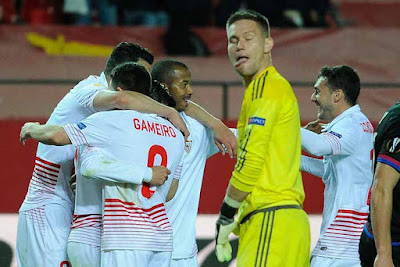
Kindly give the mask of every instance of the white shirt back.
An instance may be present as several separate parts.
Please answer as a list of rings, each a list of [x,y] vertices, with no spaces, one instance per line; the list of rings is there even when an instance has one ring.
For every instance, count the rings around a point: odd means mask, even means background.
[[[96,113],[80,123],[68,125],[65,127],[71,140],[74,145],[82,145],[100,147],[106,156],[121,161],[127,161],[150,167],[160,165],[166,166],[174,174],[182,156],[184,144],[183,135],[166,120],[155,115],[145,114],[133,111],[109,111]],[[104,182],[103,193],[104,199],[102,249],[107,250],[121,249],[159,251],[172,251],[172,230],[164,208],[165,199],[174,175],[170,175],[166,183],[156,189],[142,185],[126,184],[120,184]]]
[[[190,153],[184,154],[182,171],[178,189],[174,198],[170,201],[166,203],[166,207],[167,213],[172,225],[174,237],[174,247],[172,255],[172,259],[190,258],[197,254],[196,232],[195,228],[201,188],[204,174],[205,165],[207,158],[219,152],[218,148],[215,144],[211,130],[207,128],[197,121],[181,112],[181,116],[185,121],[190,133],[189,139],[192,143]]]
[[[371,152],[373,148],[373,128],[367,117],[362,113],[358,105],[350,108],[337,117],[330,123],[326,127],[321,134],[327,141],[331,143],[332,151],[331,155],[326,155],[323,160],[324,166],[324,174],[322,178],[325,185],[323,219],[321,227],[321,234],[317,244],[312,253],[314,255],[339,258],[355,259],[359,259],[358,246],[360,236],[369,212],[368,199],[369,190],[372,182],[372,165]]]
[[[20,209],[22,211],[32,209],[50,203],[57,203],[66,207],[72,210],[73,194],[68,183],[72,173],[75,149],[72,145],[64,146],[50,146],[39,143],[36,156],[35,166],[26,197]],[[61,125],[78,122],[96,112],[93,106],[93,100],[97,93],[103,90],[107,89],[107,81],[105,76],[102,72],[101,76],[90,76],[76,85],[57,105],[46,124],[56,124]]]

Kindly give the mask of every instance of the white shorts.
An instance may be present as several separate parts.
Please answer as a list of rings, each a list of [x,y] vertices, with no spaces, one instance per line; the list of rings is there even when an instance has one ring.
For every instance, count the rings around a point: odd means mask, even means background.
[[[67,248],[69,260],[72,266],[75,267],[100,267],[100,248],[101,247],[92,245],[75,242],[68,242],[68,244]]]
[[[190,258],[178,259],[171,259],[171,263],[170,267],[196,267],[200,266],[198,264],[197,253],[196,255]]]
[[[58,204],[48,204],[29,210],[20,212],[19,216],[17,232],[17,261],[19,267],[35,267],[39,266],[44,267],[70,267],[67,255],[67,242],[70,230],[72,219],[72,212],[63,206]]]
[[[310,267],[361,267],[361,265],[360,260],[349,259],[333,258],[324,257],[318,256],[313,256],[315,255],[311,256],[311,262]]]
[[[129,250],[113,250],[109,251],[101,251],[101,267],[117,267],[136,266],[165,267],[169,267],[171,259],[172,252],[155,252],[151,251]]]

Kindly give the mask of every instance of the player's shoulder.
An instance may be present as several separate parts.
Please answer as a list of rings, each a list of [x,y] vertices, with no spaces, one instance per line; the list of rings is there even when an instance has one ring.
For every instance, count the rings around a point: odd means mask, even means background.
[[[378,125],[377,130],[378,134],[381,132],[387,131],[400,134],[400,101],[393,106],[388,109],[382,117]]]
[[[280,89],[285,90],[292,90],[292,88],[288,80],[285,78],[273,67],[268,72],[267,78],[269,82],[269,84],[271,84],[274,86],[279,86]]]
[[[189,131],[191,131],[190,128],[203,129],[203,128],[205,129],[206,127],[198,121],[190,116],[189,116],[184,112],[180,112],[180,115],[186,123],[188,128],[189,128]]]
[[[288,80],[281,75],[273,66],[265,74],[265,78],[264,89],[265,93],[261,97],[268,99],[274,99],[277,101],[297,101],[290,84]]]
[[[94,75],[90,75],[90,76],[76,84],[72,90],[70,91],[73,92],[77,92],[83,90],[87,91],[88,90],[98,90],[107,89],[107,88],[104,84],[102,77]]]
[[[397,124],[398,128],[399,126],[398,122],[400,122],[400,102],[397,103],[388,109],[384,116],[384,119],[386,123],[391,124]]]
[[[88,117],[88,119],[94,120],[107,121],[111,121],[113,122],[118,121],[125,117],[130,116],[140,113],[132,110],[110,110],[108,111],[100,111],[93,114]]]

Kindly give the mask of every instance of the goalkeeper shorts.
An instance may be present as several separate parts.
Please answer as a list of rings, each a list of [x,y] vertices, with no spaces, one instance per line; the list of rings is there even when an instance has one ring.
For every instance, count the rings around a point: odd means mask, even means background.
[[[310,265],[310,245],[311,239],[309,221],[306,213],[298,207],[271,207],[255,213],[240,225],[239,248],[237,258],[237,267],[243,267],[252,266],[256,267],[260,266],[273,267],[306,267]]]

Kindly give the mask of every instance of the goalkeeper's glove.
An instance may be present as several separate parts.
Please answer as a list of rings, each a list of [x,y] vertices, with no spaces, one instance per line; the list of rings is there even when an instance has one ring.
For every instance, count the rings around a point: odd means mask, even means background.
[[[233,218],[236,212],[238,207],[240,206],[240,202],[235,203],[237,207],[233,207],[227,204],[225,199],[222,205],[219,217],[216,223],[216,248],[215,250],[217,258],[219,262],[230,261],[232,257],[232,248],[229,242],[228,237],[231,232],[238,235],[239,226],[237,221]]]

